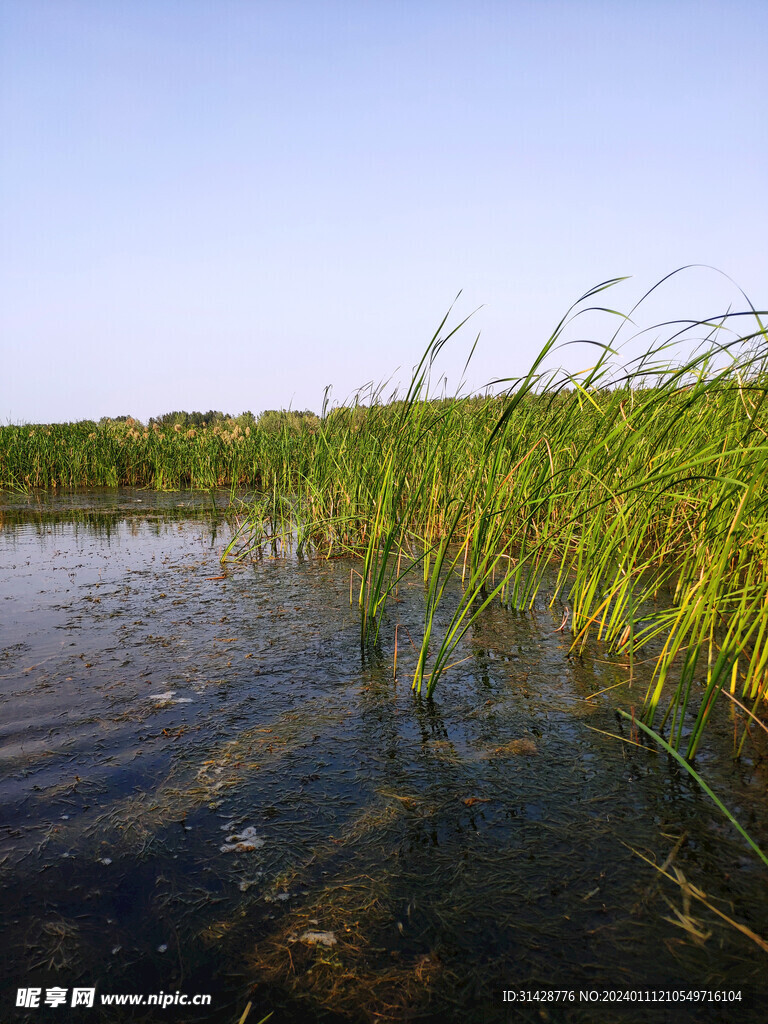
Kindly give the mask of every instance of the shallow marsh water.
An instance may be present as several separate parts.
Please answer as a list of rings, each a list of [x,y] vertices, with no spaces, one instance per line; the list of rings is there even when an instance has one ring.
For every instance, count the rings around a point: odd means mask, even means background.
[[[465,643],[430,701],[415,700],[408,687],[414,660],[405,629],[398,630],[398,679],[391,677],[395,623],[418,636],[423,593],[417,581],[401,587],[382,627],[381,650],[361,660],[357,611],[349,606],[350,561],[275,558],[223,569],[218,558],[231,537],[220,496],[123,491],[0,497],[0,911],[5,931],[1,1020],[237,1021],[250,999],[252,1023],[274,1010],[273,1022],[336,1020],[589,1021],[763,1021],[768,990],[768,953],[638,857],[670,863],[720,911],[768,938],[768,872],[704,795],[666,756],[604,736],[623,731],[613,710],[642,702],[642,680],[589,697],[627,679],[627,665],[594,649],[585,659],[570,659],[558,612],[489,613]],[[765,755],[759,736],[738,765],[732,762],[728,719],[724,716],[698,763],[705,777],[759,843],[768,848]],[[99,993],[211,993],[214,1004],[206,1009],[16,1009],[17,987],[94,986]],[[696,990],[742,992],[740,1003],[599,1004],[579,1001],[579,992]],[[574,990],[574,1003],[504,1003],[504,991]]]

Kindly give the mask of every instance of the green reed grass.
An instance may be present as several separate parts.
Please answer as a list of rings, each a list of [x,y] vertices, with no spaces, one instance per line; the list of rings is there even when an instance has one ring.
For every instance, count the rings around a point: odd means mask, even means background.
[[[242,513],[239,532],[227,554],[253,555],[269,544],[275,554],[292,544],[321,556],[348,554],[361,558],[359,603],[363,647],[377,642],[389,599],[404,576],[418,572],[426,590],[413,687],[430,697],[462,638],[492,603],[525,612],[539,599],[562,605],[575,652],[596,641],[628,656],[631,675],[638,651],[656,664],[645,707],[645,724],[666,732],[674,749],[693,759],[721,691],[758,708],[768,689],[768,403],[768,345],[762,319],[753,308],[704,321],[657,325],[653,334],[665,337],[632,362],[620,362],[614,329],[605,343],[593,344],[591,366],[579,374],[545,369],[579,316],[600,314],[618,329],[628,323],[627,315],[593,303],[621,278],[591,288],[564,316],[523,378],[493,382],[502,394],[434,399],[429,385],[440,351],[466,321],[450,329],[447,313],[417,366],[404,396],[373,391],[344,408],[324,409],[321,419],[296,423],[284,418],[245,429],[230,419],[202,429],[117,422],[0,428],[0,482],[11,488],[129,484],[160,487],[247,486],[262,492]],[[705,340],[692,352],[689,338],[694,329]]]
[[[406,573],[423,572],[426,600],[413,689],[431,695],[462,638],[488,605],[499,602],[518,611],[529,610],[545,591],[549,603],[564,602],[576,652],[595,640],[629,656],[631,671],[637,651],[649,649],[657,664],[646,702],[646,722],[668,728],[673,746],[693,758],[721,688],[755,703],[768,688],[768,578],[766,572],[768,436],[766,409],[766,335],[758,313],[748,310],[753,330],[732,331],[746,320],[742,313],[682,326],[703,329],[706,343],[691,354],[679,324],[669,325],[673,337],[627,365],[617,363],[612,341],[597,347],[594,364],[582,374],[554,373],[541,369],[568,327],[613,280],[593,288],[563,318],[526,375],[499,397],[430,400],[428,372],[448,336],[437,332],[417,368],[406,397],[326,415],[317,434],[317,452],[298,483],[303,535],[328,550],[358,553],[364,561],[359,594],[362,643],[375,642],[388,597]],[[460,585],[460,597],[445,625],[443,610],[452,579]],[[623,314],[601,307],[603,314],[625,323]]]
[[[13,489],[136,486],[158,489],[209,488],[224,486],[244,486],[290,492],[314,453],[313,422],[283,423],[243,428],[233,419],[198,428],[162,427],[155,423],[148,427],[130,419],[126,420],[0,427],[0,488]]]

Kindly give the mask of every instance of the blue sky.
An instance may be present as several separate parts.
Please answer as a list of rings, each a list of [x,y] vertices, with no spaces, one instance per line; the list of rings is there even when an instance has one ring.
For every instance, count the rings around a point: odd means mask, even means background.
[[[570,303],[598,280],[632,274],[607,300],[625,310],[660,277],[684,263],[709,264],[733,278],[759,308],[768,305],[768,246],[765,241],[768,186],[768,74],[764,57],[768,4],[761,2],[658,2],[382,0],[0,0],[0,332],[4,371],[0,377],[0,422],[58,421],[129,413],[142,419],[174,409],[320,408],[326,383],[339,401],[369,380],[404,379],[459,289],[458,316],[482,306],[444,360],[449,390],[455,389],[468,348],[481,331],[467,386],[523,372]],[[654,295],[641,320],[709,316],[744,302],[726,277],[698,269],[677,277]],[[587,322],[593,336],[607,338],[610,328]],[[574,367],[586,357],[574,349],[562,355]]]

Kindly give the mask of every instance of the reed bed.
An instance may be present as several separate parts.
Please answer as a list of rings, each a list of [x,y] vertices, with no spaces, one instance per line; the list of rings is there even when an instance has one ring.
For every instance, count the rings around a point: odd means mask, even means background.
[[[0,479],[6,488],[127,484],[157,487],[249,486],[261,490],[258,499],[241,510],[240,527],[225,556],[252,556],[266,544],[324,555],[353,554],[360,559],[358,599],[363,646],[377,642],[388,600],[403,577],[417,573],[424,579],[425,603],[413,688],[430,696],[471,624],[493,602],[523,612],[540,599],[563,606],[563,631],[570,631],[575,653],[594,640],[628,657],[630,678],[638,652],[650,651],[656,666],[645,704],[645,723],[667,732],[671,746],[693,759],[717,698],[723,691],[756,717],[768,690],[768,499],[765,484],[768,471],[768,338],[760,316],[753,308],[701,322],[667,324],[664,340],[630,362],[620,361],[614,336],[593,348],[592,366],[578,374],[543,369],[573,323],[615,279],[588,291],[561,320],[524,378],[496,382],[496,395],[433,399],[429,384],[441,350],[464,324],[449,329],[447,314],[428,346],[405,393],[384,398],[379,391],[308,421],[280,420],[244,429],[232,419],[199,429],[132,422],[0,428]],[[459,584],[461,596],[445,627],[446,594]],[[692,349],[692,331],[704,339]]]
[[[429,380],[440,350],[458,328],[449,331],[444,320],[415,371],[406,395],[325,414],[316,436],[314,453],[294,492],[293,517],[298,544],[326,553],[353,552],[362,558],[358,596],[363,646],[377,641],[389,597],[406,574],[422,574],[426,598],[413,689],[430,696],[468,629],[492,602],[522,612],[543,598],[563,608],[563,629],[570,632],[575,653],[594,640],[627,657],[630,679],[638,652],[650,653],[656,669],[645,702],[645,723],[667,732],[672,747],[693,759],[718,696],[724,691],[755,719],[768,690],[768,502],[765,482],[768,471],[767,340],[761,317],[753,308],[702,322],[669,324],[666,339],[627,364],[619,361],[613,339],[597,347],[591,368],[579,374],[541,369],[574,319],[614,280],[588,291],[561,321],[524,378],[507,382],[503,395],[430,400]],[[262,510],[243,522],[244,535],[267,538],[288,529]],[[458,581],[462,594],[447,626],[437,627],[438,613]],[[691,330],[705,337],[692,349]]]
[[[0,426],[0,487],[11,490],[30,490],[36,488],[59,488],[132,486],[174,490],[187,488],[206,489],[223,486],[291,490],[312,457],[314,419],[297,417],[244,427],[233,418],[199,427],[186,427],[177,422],[164,428],[156,422],[146,426],[130,418],[60,424]]]

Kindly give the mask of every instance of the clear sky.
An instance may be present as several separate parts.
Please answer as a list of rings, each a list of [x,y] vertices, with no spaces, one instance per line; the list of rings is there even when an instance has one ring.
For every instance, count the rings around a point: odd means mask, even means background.
[[[651,284],[683,263],[711,264],[735,280],[759,308],[768,305],[768,64],[768,3],[620,0],[0,0],[0,422],[58,421],[129,413],[143,420],[170,410],[320,408],[326,383],[339,401],[368,380],[404,379],[459,289],[459,315],[482,305],[444,365],[452,391],[477,330],[482,332],[468,385],[523,372],[568,305],[591,285],[613,276],[632,275],[607,300],[625,310]],[[709,316],[741,301],[737,290],[716,273],[697,269],[668,283],[644,317]]]

